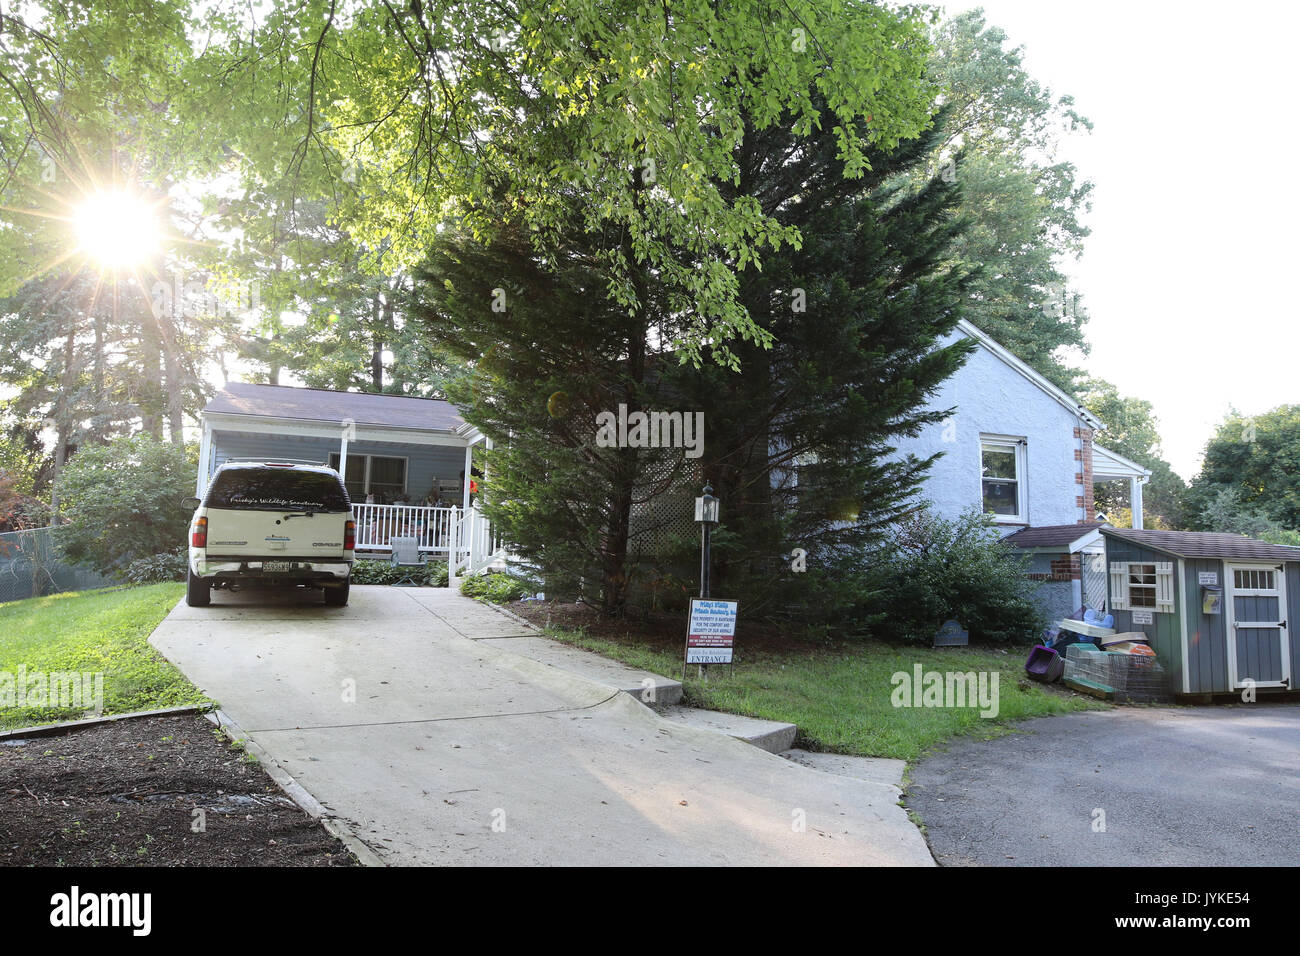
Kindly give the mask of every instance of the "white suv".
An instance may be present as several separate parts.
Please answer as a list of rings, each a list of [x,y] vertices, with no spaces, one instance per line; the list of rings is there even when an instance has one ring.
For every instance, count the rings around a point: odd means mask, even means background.
[[[349,496],[338,472],[325,466],[272,462],[228,462],[217,468],[204,499],[185,499],[196,508],[190,528],[187,604],[198,608],[210,605],[212,588],[298,586],[323,588],[326,605],[346,606],[355,546],[355,526]]]

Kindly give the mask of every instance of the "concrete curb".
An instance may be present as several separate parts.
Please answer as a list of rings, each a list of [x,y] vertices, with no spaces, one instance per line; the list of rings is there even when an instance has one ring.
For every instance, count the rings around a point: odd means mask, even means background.
[[[215,703],[206,705],[192,705],[144,711],[140,711],[30,727],[0,732],[0,740],[47,737],[64,735],[86,728],[108,724],[130,719],[204,713],[215,708]]]
[[[483,601],[482,603],[527,629],[533,631],[542,636],[545,636],[545,632],[534,624],[501,606],[491,602]]]
[[[628,670],[650,675],[655,681],[655,702],[646,705],[654,709],[666,706],[678,706],[684,694],[684,683],[656,672],[644,671],[593,651],[567,644],[548,635],[543,629],[501,606],[485,601],[484,604],[533,633],[536,637],[553,643],[562,648],[592,655]],[[643,703],[647,703],[643,698],[644,685],[639,682],[629,687],[620,685],[615,688]],[[609,686],[613,686],[606,677],[591,677],[584,673],[583,676]],[[485,638],[473,640],[504,640],[504,638]],[[563,665],[549,665],[559,667],[563,670]],[[522,652],[516,652],[526,657]]]
[[[218,708],[205,714],[206,718],[233,739],[239,740],[247,751],[255,756],[264,770],[296,805],[342,842],[364,867],[385,867],[386,865],[372,849],[357,837],[349,825],[340,819],[329,815],[329,811],[304,788],[259,744],[248,736],[236,722]]]

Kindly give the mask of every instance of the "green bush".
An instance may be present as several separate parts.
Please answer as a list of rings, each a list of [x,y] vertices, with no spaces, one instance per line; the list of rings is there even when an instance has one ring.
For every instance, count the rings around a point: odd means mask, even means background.
[[[466,577],[462,582],[460,590],[463,595],[499,604],[518,600],[536,591],[532,583],[520,577],[505,573],[492,573],[486,575]]]
[[[388,560],[359,559],[354,563],[351,575],[351,582],[360,585],[391,585],[409,579],[423,585],[446,587],[448,582],[447,562],[435,561],[427,562],[423,568],[411,566],[404,567],[392,565]]]
[[[192,512],[180,504],[185,497],[194,494],[197,472],[195,448],[162,442],[140,434],[114,440],[111,444],[81,447],[63,471],[58,482],[63,514],[69,525],[60,537],[61,552],[72,563],[92,567],[104,574],[123,578],[132,562],[169,552],[184,545]]]
[[[129,583],[139,585],[185,580],[188,566],[188,552],[182,548],[134,560],[125,568],[124,577]]]
[[[870,557],[860,578],[861,593],[854,612],[860,629],[888,641],[929,645],[941,623],[953,618],[970,632],[972,643],[998,644],[1031,640],[1047,622],[1036,600],[1038,584],[1024,576],[1028,561],[1003,542],[988,516],[970,510],[955,521],[942,519],[925,508],[901,522],[889,543]]]

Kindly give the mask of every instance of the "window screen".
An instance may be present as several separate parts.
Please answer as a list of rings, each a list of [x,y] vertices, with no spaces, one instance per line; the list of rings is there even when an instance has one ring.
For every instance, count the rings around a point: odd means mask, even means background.
[[[1017,516],[1020,512],[1019,478],[1016,447],[1012,445],[985,443],[982,447],[982,483],[983,507],[985,512],[998,515]]]

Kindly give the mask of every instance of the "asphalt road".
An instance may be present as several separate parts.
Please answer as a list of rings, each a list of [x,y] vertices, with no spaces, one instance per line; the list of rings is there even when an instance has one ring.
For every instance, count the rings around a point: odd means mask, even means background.
[[[1259,704],[1187,708],[1128,708],[1027,721],[1012,735],[988,741],[963,741],[914,767],[904,802],[922,818],[934,857],[943,865],[1060,866],[1201,865],[1300,865],[1300,704]]]

